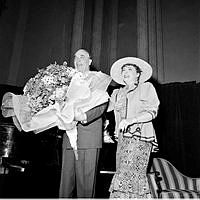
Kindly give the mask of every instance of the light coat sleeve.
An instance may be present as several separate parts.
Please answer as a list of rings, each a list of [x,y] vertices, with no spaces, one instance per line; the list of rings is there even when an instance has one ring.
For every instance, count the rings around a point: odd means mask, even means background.
[[[157,95],[156,91],[154,87],[151,82],[147,82],[143,84],[140,96],[140,101],[142,102],[144,110],[141,112],[147,112],[151,114],[152,115],[152,119],[153,119],[157,116],[158,112],[158,110],[160,102]]]
[[[113,91],[110,98],[109,99],[109,103],[108,107],[107,112],[109,112],[113,110],[114,110],[117,97],[117,96],[119,89],[117,89],[113,90]]]

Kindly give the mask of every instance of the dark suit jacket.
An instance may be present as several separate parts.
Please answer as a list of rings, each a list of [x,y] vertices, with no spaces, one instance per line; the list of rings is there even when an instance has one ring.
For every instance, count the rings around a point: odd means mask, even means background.
[[[78,149],[98,148],[101,148],[102,146],[103,130],[103,124],[102,116],[107,108],[108,104],[108,102],[105,103],[100,105],[86,112],[87,118],[87,123],[83,124],[82,123],[78,123],[77,128],[78,132],[78,136],[77,145]],[[63,143],[63,147],[66,148],[71,148],[68,137],[66,133],[64,133]]]

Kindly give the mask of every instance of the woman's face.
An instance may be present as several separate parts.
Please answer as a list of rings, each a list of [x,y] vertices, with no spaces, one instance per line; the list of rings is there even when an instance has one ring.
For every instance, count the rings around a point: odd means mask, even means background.
[[[127,85],[131,85],[137,83],[138,81],[139,73],[137,73],[136,68],[134,66],[130,65],[125,65],[122,69],[122,74],[123,80]]]

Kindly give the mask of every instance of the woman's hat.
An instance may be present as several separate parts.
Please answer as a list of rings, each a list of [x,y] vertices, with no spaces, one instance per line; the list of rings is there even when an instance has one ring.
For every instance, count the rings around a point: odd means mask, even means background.
[[[125,85],[124,80],[123,82],[122,71],[122,66],[126,64],[132,64],[136,65],[140,68],[141,72],[141,75],[139,79],[139,83],[142,83],[148,80],[152,75],[152,68],[149,63],[139,58],[133,57],[126,57],[122,58],[113,63],[113,65],[111,67],[110,74],[114,81],[120,84]]]

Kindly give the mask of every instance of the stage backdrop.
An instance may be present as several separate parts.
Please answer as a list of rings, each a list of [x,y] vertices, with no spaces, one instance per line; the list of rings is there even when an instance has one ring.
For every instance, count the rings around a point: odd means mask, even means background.
[[[99,70],[109,74],[110,68],[113,62],[119,58],[126,56],[137,56],[146,60],[153,66],[153,80],[155,87],[163,89],[158,93],[161,100],[161,108],[158,120],[164,126],[158,126],[158,136],[161,146],[161,151],[165,157],[181,163],[179,166],[192,175],[198,175],[199,164],[198,160],[200,153],[198,149],[199,134],[199,127],[197,127],[199,120],[198,110],[196,98],[199,90],[194,89],[195,93],[190,93],[190,88],[196,88],[195,81],[200,81],[200,66],[199,17],[200,1],[197,0],[123,0],[14,0],[6,0],[6,8],[1,12],[0,21],[0,84],[7,84],[15,86],[23,86],[27,80],[37,72],[37,68],[45,67],[51,63],[56,62],[60,64],[65,60],[71,65],[73,65],[73,56],[76,50],[80,48],[85,48],[91,52],[94,66]],[[187,90],[181,90],[177,99],[177,89],[180,85],[175,82],[182,82],[181,88],[186,86]],[[190,167],[188,160],[196,160],[190,171],[186,170]],[[191,81],[195,84],[183,85]],[[170,147],[177,147],[173,152]],[[189,140],[191,134],[194,140]],[[186,122],[191,121],[187,127]],[[172,126],[175,131],[171,130]]]
[[[35,74],[38,68],[44,67],[53,62],[61,63],[66,59],[72,66],[74,52],[79,48],[85,48],[91,52],[94,64],[97,69],[109,74],[110,68],[113,62],[117,59],[126,56],[137,56],[150,62],[154,70],[153,78],[160,83],[195,81],[200,79],[199,72],[200,65],[199,46],[199,14],[200,2],[197,0],[177,0],[173,1],[163,0],[97,0],[17,0],[6,0],[6,9],[3,10],[0,17],[0,53],[1,57],[0,68],[0,83],[21,86],[23,86],[28,79]]]

